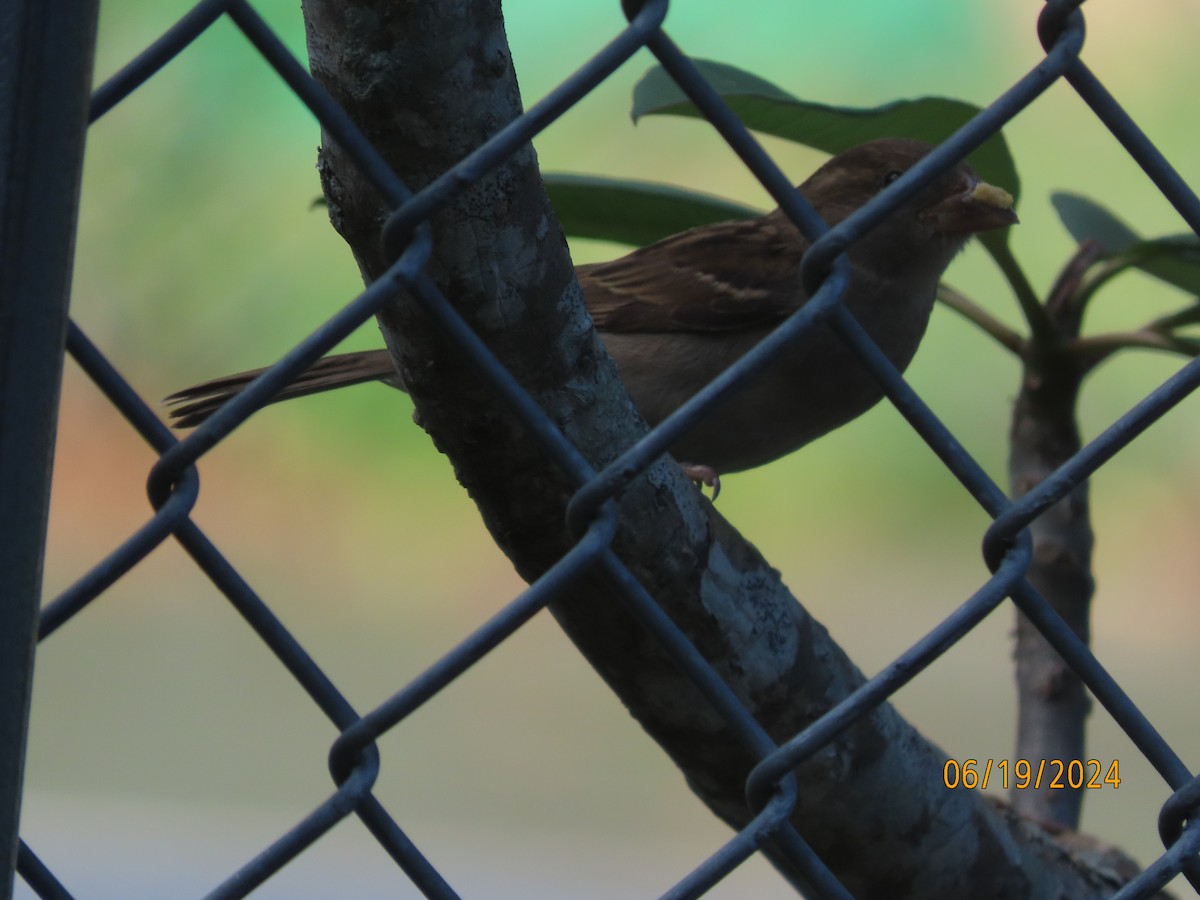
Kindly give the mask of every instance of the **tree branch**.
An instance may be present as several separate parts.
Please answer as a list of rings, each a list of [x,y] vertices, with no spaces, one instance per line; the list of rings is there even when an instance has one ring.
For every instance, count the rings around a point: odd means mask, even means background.
[[[1015,402],[1011,423],[1009,472],[1013,499],[1026,495],[1082,447],[1075,411],[1081,383],[1089,370],[1068,347],[1077,339],[1086,305],[1078,298],[1087,273],[1104,252],[1096,242],[1084,242],[1064,267],[1049,294],[1044,310],[1052,332],[1031,341],[1024,356],[1022,385]],[[1025,616],[1018,614],[1015,654],[1018,691],[1018,728],[1015,759],[1068,761],[1085,758],[1085,721],[1091,705],[1080,679]],[[1094,536],[1091,528],[1088,483],[1084,482],[1030,524],[1034,556],[1026,576],[1083,641],[1088,641],[1090,604],[1095,587],[1090,567]],[[1023,814],[1073,830],[1078,828],[1083,794],[1081,789],[1052,790],[1048,784],[1037,790],[1012,790],[1012,806]]]
[[[1030,328],[1030,332],[1034,340],[1042,340],[1052,333],[1052,328],[1032,286],[1023,270],[1013,254],[1007,242],[1007,236],[1000,232],[980,235],[980,241],[1008,281]]]
[[[850,728],[797,771],[801,801],[791,821],[855,895],[900,898],[1051,896],[1051,889],[1079,899],[1112,893],[1031,825],[1004,815],[971,791],[946,791],[941,780],[945,756],[884,705]],[[430,274],[478,333],[594,466],[603,465],[644,431],[583,308],[563,239],[540,184],[534,152],[528,147],[434,214]],[[662,460],[623,493],[614,550],[778,742],[795,734],[863,682],[861,673],[787,591],[776,572],[667,461]],[[312,69],[412,188],[420,189],[520,113],[520,102],[497,0],[304,0]],[[401,298],[381,316],[382,328],[416,404],[418,420],[450,460],[494,537],[526,580],[534,580],[572,546],[563,515],[573,488],[414,303]],[[610,581],[593,571],[551,607],[558,622],[649,734],[678,765],[696,794],[721,818],[737,828],[750,819],[742,785],[755,760],[624,606]],[[333,223],[350,244],[368,281],[385,269],[377,238],[386,211],[338,147],[326,143],[319,161]]]
[[[1118,351],[1137,348],[1169,352],[1190,358],[1200,354],[1200,341],[1154,330],[1148,327],[1137,331],[1107,333],[1078,338],[1063,349],[1077,360],[1078,364],[1090,370]]]
[[[1019,356],[1023,355],[1025,344],[1025,338],[989,313],[966,296],[945,282],[939,284],[937,299],[978,327],[1011,352]]]

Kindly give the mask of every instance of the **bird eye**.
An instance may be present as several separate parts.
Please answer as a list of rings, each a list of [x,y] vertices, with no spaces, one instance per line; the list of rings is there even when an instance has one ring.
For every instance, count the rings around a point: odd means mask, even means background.
[[[883,186],[887,187],[899,178],[903,173],[899,170],[894,169],[887,172],[883,180]]]

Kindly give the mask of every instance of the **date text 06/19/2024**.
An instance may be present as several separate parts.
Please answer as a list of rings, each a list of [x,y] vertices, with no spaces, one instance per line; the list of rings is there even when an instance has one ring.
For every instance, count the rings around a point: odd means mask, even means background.
[[[1003,789],[1041,789],[1044,784],[1050,789],[1100,789],[1104,787],[1119,788],[1121,780],[1119,776],[1119,762],[1114,759],[1106,768],[1100,760],[1026,760],[988,759],[983,761],[970,758],[961,761],[949,759],[942,768],[945,788],[986,789],[994,782]]]

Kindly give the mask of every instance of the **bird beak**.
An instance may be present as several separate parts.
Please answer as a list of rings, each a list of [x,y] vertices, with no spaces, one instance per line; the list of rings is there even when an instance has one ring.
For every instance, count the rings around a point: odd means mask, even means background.
[[[921,220],[931,223],[935,230],[943,233],[967,235],[1015,224],[1019,221],[1013,207],[1013,198],[1007,191],[987,183],[971,180],[964,189],[921,211],[918,215]]]

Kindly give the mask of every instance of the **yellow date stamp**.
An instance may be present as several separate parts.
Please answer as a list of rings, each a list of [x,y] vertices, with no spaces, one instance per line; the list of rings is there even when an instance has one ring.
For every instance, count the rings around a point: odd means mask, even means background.
[[[1119,761],[1114,759],[1107,766],[1099,760],[1059,759],[1027,760],[988,759],[982,760],[970,758],[961,761],[948,759],[942,769],[945,788],[986,789],[990,786],[997,786],[1003,789],[1086,789],[1119,788],[1121,781],[1119,774]]]

